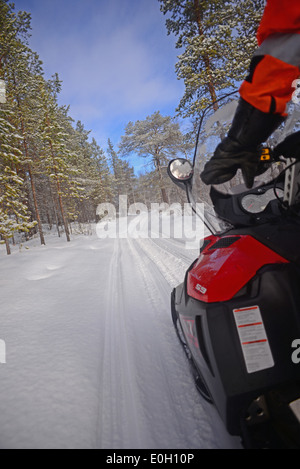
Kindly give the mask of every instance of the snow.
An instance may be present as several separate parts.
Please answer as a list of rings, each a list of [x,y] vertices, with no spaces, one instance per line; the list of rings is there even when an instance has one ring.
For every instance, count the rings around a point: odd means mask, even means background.
[[[48,234],[45,246],[39,246],[38,240],[33,240],[14,250],[12,256],[6,256],[3,247],[0,252],[0,275],[1,309],[0,344],[5,344],[5,360],[0,360],[0,449],[192,449],[239,448],[239,440],[228,435],[214,407],[202,399],[195,387],[183,352],[178,343],[170,317],[170,293],[172,288],[182,281],[185,270],[197,255],[197,251],[185,249],[181,239],[99,239],[94,229],[92,236],[73,235],[71,243]]]

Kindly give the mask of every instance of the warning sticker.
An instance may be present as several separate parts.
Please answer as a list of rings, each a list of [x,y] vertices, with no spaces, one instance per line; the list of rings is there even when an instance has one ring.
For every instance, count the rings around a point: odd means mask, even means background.
[[[274,362],[262,318],[260,310],[258,306],[252,306],[250,307],[242,308],[233,310],[235,320],[239,336],[247,370],[248,373],[256,372],[265,369],[270,368],[274,366]]]

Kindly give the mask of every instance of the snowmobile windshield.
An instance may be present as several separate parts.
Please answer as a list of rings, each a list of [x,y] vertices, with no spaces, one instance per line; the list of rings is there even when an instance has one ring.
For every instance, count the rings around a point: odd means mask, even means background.
[[[197,204],[204,204],[204,217],[206,225],[212,233],[216,234],[223,233],[229,230],[234,226],[231,219],[231,224],[219,211],[217,216],[211,197],[211,187],[204,184],[200,177],[205,165],[213,155],[216,148],[220,142],[227,134],[232,122],[238,102],[239,97],[236,96],[224,105],[220,106],[216,112],[210,111],[210,115],[203,115],[199,130],[194,156],[193,169],[193,175],[191,187],[192,200],[196,207],[201,207]],[[241,171],[239,169],[236,176],[232,179],[224,184],[213,186],[215,198],[218,193],[225,195],[247,194],[248,189],[245,186]],[[267,145],[274,146],[284,139],[289,132],[295,127],[295,123],[299,122],[299,109],[290,109],[289,116],[284,126],[280,127],[272,136],[270,141],[266,142]],[[276,179],[282,170],[279,164],[273,164],[269,169],[259,176],[255,178],[254,189],[268,185]],[[246,211],[255,213],[261,210],[261,204],[265,205],[266,202],[265,198],[257,201],[258,206],[255,205],[253,199]],[[268,195],[270,199],[275,198],[273,191],[269,191]],[[250,203],[250,196],[246,201]],[[243,199],[242,203],[247,203]]]
[[[209,116],[203,116],[198,133],[193,164],[193,175],[191,187],[192,198],[197,212],[201,207],[207,228],[214,234],[219,234],[230,230],[233,226],[229,223],[221,219],[215,212],[210,196],[210,191],[211,187],[204,184],[199,176],[203,170],[206,163],[212,157],[216,147],[220,141],[225,135],[231,123],[238,102],[237,99],[231,101]],[[224,185],[215,187],[223,192],[229,193],[230,188]],[[201,206],[202,203],[205,207]]]

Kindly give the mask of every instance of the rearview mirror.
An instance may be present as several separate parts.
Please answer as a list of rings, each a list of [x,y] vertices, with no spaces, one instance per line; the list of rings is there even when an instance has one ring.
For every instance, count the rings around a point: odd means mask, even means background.
[[[174,183],[180,187],[185,188],[188,182],[191,181],[193,174],[193,167],[191,163],[187,160],[182,158],[178,158],[171,161],[168,166],[168,174]]]

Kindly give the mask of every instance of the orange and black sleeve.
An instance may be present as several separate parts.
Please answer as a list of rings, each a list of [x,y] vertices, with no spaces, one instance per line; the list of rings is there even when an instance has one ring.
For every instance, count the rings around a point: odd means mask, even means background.
[[[258,109],[264,112],[285,116],[287,105],[290,100],[295,89],[294,84],[300,75],[300,0],[268,0],[257,35],[258,43],[259,47],[252,58],[248,75],[240,88],[240,94],[243,99]]]

